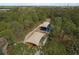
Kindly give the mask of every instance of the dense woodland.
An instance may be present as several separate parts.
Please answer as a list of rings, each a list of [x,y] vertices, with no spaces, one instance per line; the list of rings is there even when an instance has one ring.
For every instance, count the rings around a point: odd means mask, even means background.
[[[8,54],[34,54],[30,52],[34,52],[35,50],[35,48],[30,48],[32,49],[27,48],[27,46],[21,43],[24,39],[27,33],[31,31],[42,22],[46,20],[47,18],[51,18],[51,31],[49,35],[49,37],[47,41],[45,46],[43,46],[42,51],[43,51],[45,55],[63,55],[61,54],[70,55],[79,54],[79,7],[77,6],[78,7],[74,6],[76,7],[69,6],[55,7],[57,6],[45,7],[47,6],[43,7],[22,7],[24,6],[20,7],[16,6],[17,7],[10,7],[12,6],[8,7],[7,6],[5,7],[0,7],[1,8],[8,8],[11,10],[0,10],[0,37],[2,37],[6,39],[8,43],[8,48],[7,46]],[[0,50],[1,52],[1,48],[0,46]]]

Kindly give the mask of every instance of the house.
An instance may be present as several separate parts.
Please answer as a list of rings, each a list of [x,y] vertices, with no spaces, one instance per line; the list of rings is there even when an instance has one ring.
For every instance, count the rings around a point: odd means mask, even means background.
[[[38,47],[43,45],[43,42],[47,37],[48,36],[50,27],[49,28],[50,22],[46,21],[44,22],[40,25],[36,28],[38,29],[35,29],[32,33],[31,32],[29,36],[28,34],[25,38],[25,43],[32,47],[33,46],[37,46]],[[27,38],[27,36],[28,36],[28,37]]]

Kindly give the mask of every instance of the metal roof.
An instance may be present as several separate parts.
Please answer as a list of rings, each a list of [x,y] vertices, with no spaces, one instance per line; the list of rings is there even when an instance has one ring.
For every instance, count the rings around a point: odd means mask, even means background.
[[[40,42],[42,38],[43,37],[47,34],[43,32],[38,30],[40,27],[49,27],[47,26],[51,23],[48,21],[46,21],[44,22],[31,32],[25,37],[24,43],[30,43],[34,44],[38,46],[40,45]]]
[[[41,38],[46,34],[44,33],[38,32],[34,32],[28,39],[26,38],[25,37],[26,41],[26,42],[35,44],[35,45],[39,46],[39,45]]]
[[[41,24],[42,27],[46,27],[51,23],[47,22],[43,22],[45,23]]]

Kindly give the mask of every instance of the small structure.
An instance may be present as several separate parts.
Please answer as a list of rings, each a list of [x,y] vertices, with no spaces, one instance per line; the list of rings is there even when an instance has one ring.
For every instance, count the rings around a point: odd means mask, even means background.
[[[44,22],[35,29],[33,30],[35,31],[33,31],[29,34],[26,36],[24,41],[26,41],[23,43],[26,43],[31,46],[35,46],[39,47],[39,46],[43,45],[43,41],[45,45],[45,39],[46,39],[49,32],[49,28],[50,22],[46,21]]]

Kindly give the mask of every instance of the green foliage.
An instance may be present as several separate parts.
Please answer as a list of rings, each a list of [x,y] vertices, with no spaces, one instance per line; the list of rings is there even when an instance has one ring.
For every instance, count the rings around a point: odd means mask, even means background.
[[[10,47],[13,49],[9,52],[9,54],[14,55],[33,55],[35,52],[36,51],[35,48],[28,48],[28,46],[22,43],[15,43],[17,44],[12,46],[14,47]]]
[[[66,54],[66,51],[64,45],[57,41],[53,39],[51,41],[47,41],[49,42],[43,47],[43,51],[45,55],[59,55],[64,54],[62,55]]]
[[[19,42],[23,41],[27,33],[34,29],[37,26],[42,22],[45,21],[46,18],[50,17],[51,19],[51,28],[52,30],[49,36],[48,40],[46,44],[43,48],[42,51],[43,49],[44,54],[54,54],[52,55],[57,54],[55,55],[60,54],[58,55],[63,54],[79,54],[79,7],[63,7],[65,8],[61,7],[24,7],[26,6],[22,7],[19,7],[15,6],[17,7],[12,6],[14,7],[10,6],[12,7],[4,6],[6,7],[1,6],[0,8],[10,8],[10,10],[6,11],[0,11],[0,37],[3,37],[7,39],[9,44],[10,48],[12,48],[10,52],[7,53],[12,54],[33,54],[30,52],[35,52],[35,49],[34,48],[32,49],[27,48],[27,46],[21,43],[18,44],[18,42]],[[17,43],[16,44],[16,45],[13,44]]]

